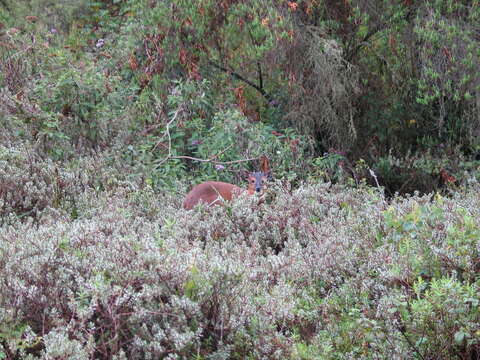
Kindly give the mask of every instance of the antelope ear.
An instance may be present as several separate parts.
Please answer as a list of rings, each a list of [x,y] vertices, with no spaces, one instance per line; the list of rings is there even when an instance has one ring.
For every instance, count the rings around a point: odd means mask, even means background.
[[[250,172],[244,169],[243,169],[239,171],[240,176],[244,179],[247,180],[249,178],[250,174]]]
[[[261,155],[259,159],[260,169],[261,172],[266,174],[270,172],[269,161],[267,156],[265,155]]]

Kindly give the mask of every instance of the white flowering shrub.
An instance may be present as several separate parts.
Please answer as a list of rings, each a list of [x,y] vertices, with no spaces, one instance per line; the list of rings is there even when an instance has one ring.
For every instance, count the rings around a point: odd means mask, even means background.
[[[6,141],[6,146],[0,144],[0,220],[3,224],[12,214],[21,218],[30,217],[37,217],[46,208],[62,209],[68,211],[72,217],[76,217],[76,199],[85,191],[95,191],[113,189],[119,186],[136,187],[132,184],[129,184],[120,173],[125,171],[125,165],[119,172],[117,167],[108,165],[112,158],[105,154],[101,157],[95,156],[82,156],[65,163],[55,162],[51,158],[42,156],[40,151],[27,142],[23,143]]]
[[[0,215],[4,216],[13,213],[22,216],[34,216],[40,211],[44,209],[48,206],[56,206],[66,198],[76,184],[74,174],[69,173],[58,167],[52,160],[42,160],[34,150],[25,146],[12,146],[6,147],[0,144]]]
[[[294,190],[284,188],[279,184],[271,186],[266,201],[244,197],[220,207],[183,210],[178,194],[160,193],[131,184],[118,183],[102,190],[89,186],[75,194],[76,217],[47,201],[36,218],[26,217],[4,223],[0,230],[0,356],[8,358],[83,359],[299,359],[416,358],[427,359],[474,358],[480,354],[479,271],[480,197],[474,184],[468,192],[445,198],[431,196],[400,198],[387,202],[378,190],[369,188],[351,189],[325,184],[306,184]]]

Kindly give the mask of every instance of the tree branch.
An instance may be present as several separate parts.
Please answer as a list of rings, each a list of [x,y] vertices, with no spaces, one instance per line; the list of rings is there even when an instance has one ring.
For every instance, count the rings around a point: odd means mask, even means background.
[[[346,60],[350,63],[352,59],[371,37],[387,27],[386,24],[382,24],[384,25],[379,25],[370,30],[364,37],[355,47],[354,49],[350,50],[351,43],[353,39],[353,35],[347,46],[347,53]]]
[[[220,70],[228,74],[234,78],[243,82],[257,90],[267,101],[269,103],[273,100],[271,96],[263,89],[263,79],[261,79],[261,83],[260,86],[249,80],[244,77],[238,73],[232,70],[230,70],[212,61],[207,62],[212,66],[219,70]]]
[[[363,38],[353,49],[350,49],[352,41],[355,35],[352,35],[347,45],[346,50],[346,59],[349,63],[353,58],[369,39],[381,31],[387,28],[391,25],[390,23],[394,17],[394,14],[391,14],[386,20],[369,30],[367,34]],[[411,16],[414,12],[412,7],[408,7],[404,15],[401,19],[409,20]]]
[[[259,81],[259,86],[262,90],[263,88],[263,79],[261,65],[259,61],[257,61],[257,69]]]
[[[201,162],[209,162],[214,164],[227,165],[238,163],[246,162],[256,160],[258,160],[258,158],[252,158],[229,161],[224,162],[222,161],[217,161],[211,158],[207,159],[204,159],[187,156],[170,156],[169,159],[184,159]]]
[[[170,132],[170,127],[176,120],[179,114],[183,109],[180,107],[174,114],[171,119],[166,125],[165,131],[163,135],[159,141],[155,145],[152,150],[152,152],[161,144],[162,140],[166,137],[168,138],[168,154],[163,158],[156,163],[155,169],[157,169],[164,163],[169,160],[174,159],[184,159],[201,162],[210,163],[221,165],[228,165],[238,163],[251,161],[259,159],[257,158],[251,158],[238,160],[228,161],[219,161],[214,159],[216,159],[234,145],[233,143],[221,151],[213,155],[209,159],[204,159],[181,155],[172,155],[172,144]]]

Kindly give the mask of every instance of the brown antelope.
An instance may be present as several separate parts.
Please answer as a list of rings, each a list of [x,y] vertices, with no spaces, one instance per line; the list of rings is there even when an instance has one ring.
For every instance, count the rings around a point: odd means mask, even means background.
[[[222,205],[224,200],[229,201],[243,193],[245,190],[235,185],[229,183],[213,181],[207,181],[193,187],[189,193],[187,194],[183,203],[183,207],[188,210],[192,209],[196,205],[201,202],[205,203],[209,206],[216,205]],[[265,155],[260,158],[261,167],[261,171],[249,173],[248,178],[248,186],[246,191],[250,195],[262,192],[264,184],[270,175],[268,159]]]

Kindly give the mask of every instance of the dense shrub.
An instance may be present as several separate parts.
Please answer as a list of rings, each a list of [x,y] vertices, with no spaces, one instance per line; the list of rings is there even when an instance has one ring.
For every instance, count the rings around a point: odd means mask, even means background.
[[[303,134],[307,134],[317,139],[324,149],[334,148],[340,150],[350,150],[357,139],[357,125],[354,121],[356,109],[354,104],[360,92],[359,79],[359,71],[354,65],[345,61],[342,47],[334,39],[324,39],[325,35],[320,28],[311,27],[308,31],[298,33],[294,46],[290,45],[286,50],[288,58],[288,68],[297,80],[297,84],[290,89],[291,95],[288,101],[288,111],[283,120],[293,125]]]
[[[205,179],[240,182],[239,171],[243,169],[253,170],[259,167],[255,160],[263,154],[267,155],[275,166],[275,175],[279,177],[304,178],[309,167],[309,155],[312,151],[312,146],[305,136],[301,136],[290,128],[284,128],[281,132],[273,126],[260,122],[252,122],[237,109],[227,109],[222,105],[212,104],[213,91],[209,82],[179,81],[172,84],[165,104],[160,102],[154,94],[149,94],[158,112],[152,116],[152,120],[145,123],[145,130],[135,136],[134,146],[130,146],[123,155],[125,162],[140,162],[143,167],[142,172],[148,175],[148,180],[156,187],[176,187],[178,180],[196,178],[198,182]]]
[[[319,183],[292,190],[273,185],[268,202],[259,205],[255,199],[241,198],[225,207],[201,208],[188,212],[181,210],[176,196],[122,186],[102,194],[88,191],[77,198],[77,216],[74,221],[62,211],[44,209],[41,223],[36,225],[29,221],[4,225],[0,234],[2,283],[0,300],[2,331],[1,351],[8,356],[25,356],[103,358],[328,358],[375,357],[448,359],[457,354],[467,358],[478,354],[478,267],[480,252],[478,245],[478,207],[480,199],[475,190],[452,199],[421,197],[394,200],[390,206],[376,190],[351,190]]]
[[[106,152],[101,154],[76,158],[69,162],[59,163],[40,156],[37,148],[29,143],[18,142],[14,144],[8,142],[0,147],[0,219],[2,223],[8,219],[21,218],[32,218],[36,219],[42,215],[43,210],[51,208],[62,210],[74,218],[77,216],[77,199],[86,191],[95,191],[112,190],[118,187],[129,186],[134,188],[140,179],[127,165],[117,161],[115,156]]]
[[[52,2],[45,0],[27,0],[20,2],[12,0],[3,0],[0,4],[0,20],[6,21],[8,26],[18,26],[22,24],[25,17],[31,17],[26,20],[34,23],[40,19],[40,25],[44,23],[51,28],[57,28],[63,31],[68,31],[74,19],[78,19],[83,15],[87,15],[90,9],[90,5],[88,1],[84,0],[73,2],[63,0]]]
[[[75,178],[74,173],[69,173],[57,167],[53,161],[40,159],[36,153],[30,149],[23,147],[8,147],[0,146],[0,216],[5,216],[12,213],[22,216],[34,216],[47,207],[59,206],[60,203],[66,200],[72,193],[79,192],[78,187],[79,183]]]

